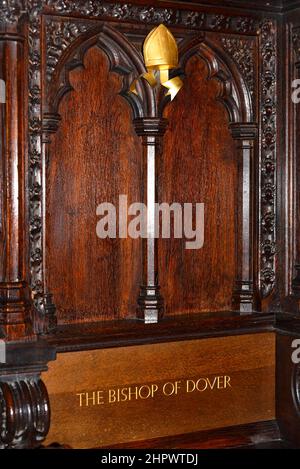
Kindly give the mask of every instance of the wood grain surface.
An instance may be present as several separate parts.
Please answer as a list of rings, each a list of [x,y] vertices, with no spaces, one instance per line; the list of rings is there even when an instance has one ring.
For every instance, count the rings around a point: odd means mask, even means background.
[[[105,350],[65,353],[59,354],[56,362],[50,364],[48,372],[43,377],[50,395],[52,414],[52,423],[47,443],[59,442],[80,448],[94,447],[224,427],[266,420],[273,420],[274,414],[274,334],[270,333],[188,341],[174,343],[138,346]],[[109,403],[109,390],[146,385],[156,384],[159,388],[153,398]],[[186,393],[186,380],[196,380],[200,378],[209,378],[213,382],[214,376],[230,376],[231,387]],[[103,391],[103,404],[98,405],[80,406],[80,397],[76,394],[88,392],[91,398],[93,391]],[[177,395],[165,396],[162,391],[164,384],[181,380]],[[142,396],[147,392],[145,387]]]
[[[182,89],[176,98],[167,108],[166,114],[169,124],[164,140],[164,148],[158,186],[160,202],[176,203],[194,203],[193,227],[195,230],[195,203],[204,203],[204,246],[200,249],[185,249],[186,239],[159,239],[159,269],[161,286],[166,305],[166,314],[191,313],[228,310],[231,306],[235,275],[235,242],[236,230],[235,207],[237,195],[237,172],[238,162],[236,148],[228,127],[228,117],[225,107],[217,101],[218,87],[216,80],[207,80],[208,70],[206,64],[199,57],[195,56],[189,60],[186,69],[186,78]]]
[[[85,57],[85,70],[75,70],[71,75],[71,83],[75,91],[67,95],[60,106],[62,121],[58,131],[53,138],[48,177],[47,210],[47,261],[48,283],[56,303],[59,322],[90,321],[98,319],[115,319],[128,316],[135,316],[136,303],[141,275],[140,239],[98,238],[96,234],[96,226],[100,216],[96,216],[96,207],[103,202],[110,202],[118,206],[119,194],[128,194],[128,204],[141,200],[140,194],[141,145],[132,127],[130,109],[123,98],[118,95],[121,85],[121,79],[117,74],[109,73],[107,56],[98,49],[92,48]]]

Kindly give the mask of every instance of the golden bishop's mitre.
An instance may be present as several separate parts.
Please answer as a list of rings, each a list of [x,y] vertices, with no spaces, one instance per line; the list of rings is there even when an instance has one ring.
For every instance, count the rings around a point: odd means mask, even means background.
[[[161,23],[159,26],[150,31],[144,42],[143,51],[144,60],[147,71],[134,80],[130,87],[130,91],[135,94],[138,95],[136,84],[139,79],[142,78],[153,88],[155,88],[157,84],[157,76],[153,73],[158,70],[160,83],[169,90],[166,95],[170,95],[172,101],[181,88],[183,84],[179,76],[176,76],[172,78],[169,77],[169,70],[178,67],[178,50],[175,38],[169,30]]]
[[[154,68],[162,70],[166,70],[178,67],[178,50],[175,38],[169,30],[161,23],[159,26],[150,31],[144,42],[143,51],[144,59],[147,69],[152,69]]]

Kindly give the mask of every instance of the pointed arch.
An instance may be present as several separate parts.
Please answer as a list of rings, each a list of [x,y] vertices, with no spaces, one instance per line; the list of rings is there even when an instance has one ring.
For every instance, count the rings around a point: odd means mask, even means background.
[[[148,115],[155,115],[155,96],[154,92],[143,79],[138,84],[139,95],[129,92],[130,83],[138,76],[146,71],[141,53],[129,42],[125,36],[115,29],[104,24],[99,27],[89,29],[78,36],[62,53],[57,63],[47,87],[46,100],[44,104],[44,115],[58,115],[59,111],[59,105],[64,96],[73,90],[70,80],[70,72],[77,68],[84,67],[84,59],[85,55],[89,49],[95,46],[99,48],[105,53],[109,60],[110,71],[119,74],[123,79],[122,88],[119,94],[125,98],[131,107],[133,114],[133,118],[139,118]]]
[[[180,65],[180,69],[175,71],[175,73],[184,73],[188,60],[193,56],[198,56],[206,63],[208,73],[207,78],[217,80],[219,84],[219,91],[216,99],[222,103],[226,108],[230,124],[243,123],[252,123],[254,119],[254,105],[251,93],[245,79],[229,54],[222,48],[218,42],[204,36],[200,35],[184,42],[182,42],[179,48]],[[160,105],[159,103],[160,114],[162,114],[165,107],[170,100],[161,93]]]

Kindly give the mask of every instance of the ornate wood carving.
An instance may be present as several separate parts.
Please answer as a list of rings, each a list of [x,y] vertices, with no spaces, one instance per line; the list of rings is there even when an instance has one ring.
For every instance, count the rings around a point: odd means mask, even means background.
[[[222,38],[222,44],[225,50],[230,54],[237,65],[248,86],[251,96],[254,92],[255,80],[254,49],[254,45],[253,40],[247,40],[247,39],[228,37],[230,38]]]
[[[27,4],[26,0],[1,0],[0,3],[0,22],[3,23],[10,24],[17,23],[23,14],[27,12]]]
[[[43,181],[45,169],[43,163],[41,117],[40,101],[41,91],[40,77],[41,73],[40,29],[41,25],[40,16],[42,10],[62,15],[77,14],[94,18],[129,20],[154,24],[163,22],[167,24],[205,30],[255,34],[259,24],[257,19],[252,17],[217,15],[212,13],[149,7],[138,5],[101,3],[94,1],[73,2],[68,0],[49,0],[44,2],[26,1],[28,2],[14,1],[9,14],[4,7],[7,3],[2,1],[2,16],[9,17],[9,21],[13,21],[25,12],[29,15],[29,38],[30,50],[29,73],[29,108],[30,214],[30,251],[31,287],[33,291],[35,307],[38,312],[35,322],[37,332],[47,332],[54,324],[54,306],[50,300],[51,294],[47,291],[43,276]],[[260,261],[259,283],[263,296],[267,296],[273,289],[275,277],[275,232],[274,228],[275,218],[275,147],[274,142],[276,126],[274,97],[275,93],[275,26],[271,20],[266,20],[260,27],[262,55],[262,94],[263,98],[261,127],[263,132],[262,167],[261,176],[261,192]],[[86,21],[72,19],[58,23],[48,18],[46,24],[48,35],[47,76],[48,82],[52,81],[54,70],[58,66],[60,59],[70,45],[82,34],[88,34],[92,29]],[[233,38],[223,38],[224,49],[232,56],[252,93],[254,76],[253,67],[253,48],[239,50],[240,41]],[[44,116],[44,132],[54,131],[59,119],[55,110],[49,109],[48,117]],[[127,69],[123,93],[126,98],[126,88],[133,73],[140,72],[141,67],[135,62],[131,69]],[[149,103],[147,115],[153,115],[153,99],[148,96],[145,100]],[[134,104],[136,118],[141,116],[141,104],[137,99]],[[97,39],[102,42],[101,47],[106,41],[105,33]],[[73,63],[80,62],[80,55],[72,57]],[[111,38],[107,53],[110,49],[115,37]],[[145,88],[144,97],[150,92]],[[66,88],[60,96],[65,92],[69,85],[65,83]],[[122,67],[115,63],[115,69]],[[119,63],[122,57],[119,53]],[[116,59],[111,57],[111,62]]]
[[[123,86],[120,93],[129,103],[133,111],[134,117],[141,117],[146,110],[150,115],[155,113],[155,107],[154,94],[142,81],[141,85],[141,97],[133,94],[129,92],[129,86],[134,76],[144,73],[145,69],[141,55],[134,46],[127,41],[126,37],[110,27],[101,22],[97,27],[92,26],[87,22],[65,22],[63,27],[58,21],[48,19],[46,29],[46,37],[48,37],[47,48],[47,54],[50,53],[52,66],[50,66],[47,58],[47,77],[49,81],[47,91],[47,101],[46,105],[50,112],[43,115],[56,115],[60,101],[65,94],[73,89],[69,80],[69,74],[72,69],[83,66],[83,61],[85,53],[93,46],[97,46],[105,52],[109,60],[110,66],[110,70],[119,74],[123,77]],[[73,41],[78,40],[77,46],[73,48]],[[73,30],[72,36],[68,31]],[[64,52],[64,57],[60,59]],[[66,36],[62,34],[66,32]]]
[[[24,44],[23,22],[19,21],[28,10],[31,2],[9,0],[0,2],[0,76],[6,85],[5,100],[1,102],[0,118],[1,122],[1,204],[1,224],[0,335],[6,340],[5,353],[5,363],[1,363],[0,392],[0,448],[20,448],[37,446],[45,437],[49,428],[49,403],[46,389],[39,377],[40,369],[46,369],[45,364],[55,356],[54,349],[41,340],[37,341],[32,325],[35,316],[30,288],[28,284],[27,243],[28,232],[26,228],[27,214],[27,204],[40,195],[42,182],[38,179],[31,179],[28,202],[25,184],[27,176],[25,171],[27,168],[25,151],[26,147],[24,123],[27,112],[24,107],[24,98],[26,82],[23,75],[27,69],[27,48]],[[38,133],[40,120],[34,111],[40,100],[40,88],[33,85],[39,73],[39,62],[34,49],[30,48],[29,80],[31,84],[29,98],[31,112],[29,125],[31,144]],[[30,236],[34,236],[34,230],[41,230],[41,221],[33,215]],[[31,32],[33,42],[39,35],[39,29],[33,20]],[[33,18],[39,18],[39,10],[34,0]],[[32,258],[32,263],[40,262],[38,248]],[[30,153],[33,159],[38,156],[38,147]],[[47,297],[47,311],[50,312],[49,298]]]
[[[0,448],[19,448],[34,447],[40,445],[45,438],[48,432],[50,423],[50,408],[47,390],[43,382],[37,374],[30,377],[8,378],[4,377],[0,379]]]
[[[187,62],[193,54],[197,54],[206,62],[208,70],[208,79],[216,79],[220,85],[220,89],[217,98],[225,107],[228,113],[229,123],[248,122],[254,121],[254,112],[252,99],[246,90],[244,77],[242,77],[237,67],[233,66],[230,62],[220,46],[217,42],[205,37],[198,36],[180,46],[180,66],[184,70]],[[164,106],[167,103],[163,101]]]
[[[59,123],[58,105],[63,95],[70,90],[69,71],[81,64],[85,51],[94,45],[104,50],[109,59],[111,70],[123,76],[121,95],[131,104],[137,133],[144,137],[146,151],[149,155],[157,143],[145,127],[154,116],[160,116],[167,101],[151,91],[145,83],[139,83],[140,98],[128,94],[128,86],[132,79],[144,71],[140,53],[131,42],[132,31],[145,30],[152,25],[164,23],[174,28],[178,34],[184,29],[195,34],[195,44],[182,44],[182,65],[195,53],[202,57],[208,65],[209,78],[216,78],[220,84],[218,98],[227,108],[233,136],[240,141],[240,154],[243,158],[244,175],[251,164],[253,153],[259,149],[261,155],[256,159],[255,180],[257,195],[253,210],[258,210],[257,227],[247,217],[251,217],[250,199],[252,186],[245,184],[244,223],[240,228],[248,250],[241,262],[242,276],[237,282],[236,298],[240,311],[250,312],[254,308],[257,286],[263,299],[274,292],[276,272],[276,147],[277,133],[276,110],[276,73],[276,21],[269,19],[261,21],[263,15],[255,13],[245,16],[229,8],[220,10],[191,5],[187,11],[182,3],[176,7],[159,7],[103,1],[91,0],[0,0],[0,24],[5,66],[0,67],[2,80],[11,59],[18,55],[21,65],[10,84],[20,79],[17,86],[7,88],[19,90],[8,96],[10,103],[22,103],[13,107],[13,114],[22,124],[16,131],[18,124],[9,125],[7,140],[19,147],[14,151],[5,151],[3,176],[0,185],[3,197],[3,223],[6,237],[2,254],[5,260],[0,286],[0,333],[16,348],[16,341],[21,339],[21,347],[13,358],[11,370],[1,368],[0,389],[0,448],[37,446],[43,439],[49,428],[49,403],[46,389],[38,375],[40,362],[46,362],[50,357],[40,358],[39,351],[31,366],[21,371],[20,358],[24,352],[26,340],[30,339],[30,346],[37,347],[29,315],[34,322],[34,333],[47,333],[55,327],[55,306],[45,281],[45,244],[46,228],[45,219],[46,175],[50,134],[57,130]],[[300,368],[295,366],[291,384],[290,344],[287,344],[285,360],[277,373],[287,389],[280,400],[284,416],[286,412],[286,396],[293,394],[294,402],[289,401],[288,410],[292,409],[296,416],[295,422],[299,422],[300,404]],[[163,308],[154,264],[154,286],[146,278],[139,299],[140,313],[151,322],[153,310],[160,317]],[[22,74],[28,69],[28,128],[23,132],[23,92],[27,83]],[[293,30],[292,39],[296,68],[300,63],[300,30],[297,26]],[[297,275],[293,283],[294,294],[300,293],[300,263],[296,262]],[[260,127],[258,146],[254,143],[257,119]],[[142,338],[141,342],[153,340],[156,331]],[[215,332],[218,319],[212,318],[210,328]],[[224,323],[218,322],[218,334],[224,334]],[[46,29],[46,42],[42,40],[42,23]],[[72,338],[74,348],[78,347],[78,335]],[[123,336],[130,342],[129,325]],[[223,43],[223,52],[217,48],[216,42]],[[127,37],[119,32],[123,29],[130,32]],[[113,27],[108,26],[110,20],[120,25]],[[228,321],[232,321],[232,333],[235,320],[233,314]],[[242,330],[246,326],[239,318],[239,326]],[[199,324],[195,320],[195,331],[199,334]],[[251,329],[259,319],[251,319]],[[260,84],[255,83],[258,69]],[[24,53],[28,50],[29,56],[28,64]],[[28,192],[23,182],[28,179]],[[42,58],[44,45],[48,51]],[[97,339],[104,332],[96,332]],[[253,240],[258,247],[252,249]],[[26,281],[30,276],[30,289]],[[298,175],[292,170],[295,181]],[[25,231],[27,220],[29,234]],[[29,26],[23,24],[26,17]],[[231,69],[228,62],[235,63]],[[28,149],[28,158],[23,154]],[[161,325],[167,331],[168,325]],[[254,262],[250,258],[253,251]]]
[[[62,21],[55,21],[47,17],[46,24],[46,39],[47,43],[46,48],[46,62],[47,60],[46,72],[47,80],[50,81],[56,66],[63,52],[71,43],[75,39],[80,35],[88,30],[89,26],[81,22]]]
[[[1,142],[1,182],[0,186],[1,216],[0,293],[0,332],[7,341],[14,341],[33,338],[33,333],[30,320],[31,304],[30,293],[26,277],[26,268],[24,256],[25,218],[25,189],[24,185],[25,173],[25,161],[23,135],[23,121],[24,117],[23,104],[25,86],[21,76],[24,70],[24,38],[18,31],[18,21],[23,13],[22,2],[0,2],[0,79],[6,83],[6,90],[4,104],[2,101],[0,114]]]
[[[40,72],[40,12],[36,12],[34,8],[30,13],[29,18],[29,44],[30,48],[29,53],[29,107],[28,111],[29,117],[29,150],[29,184],[30,190],[29,194],[30,240],[30,254],[31,286],[35,306],[39,314],[43,315],[43,258],[42,235],[42,165],[41,142],[41,122],[40,113],[41,95]]]
[[[35,3],[29,13],[29,97],[28,102],[29,106],[28,113],[29,117],[28,126],[29,178],[29,214],[30,256],[31,288],[35,307],[34,324],[36,333],[46,333],[53,329],[55,325],[55,308],[51,300],[51,294],[46,289],[43,273],[43,219],[44,215],[43,198],[43,187],[45,175],[45,166],[43,161],[42,146],[41,103],[41,59],[40,36],[41,16],[40,16],[42,4],[39,3],[39,8]]]
[[[261,97],[260,112],[261,118],[260,122],[261,132],[261,168],[259,176],[260,178],[260,196],[259,200],[260,208],[260,258],[259,281],[262,297],[268,296],[274,288],[275,280],[276,236],[276,140],[277,133],[276,116],[276,28],[273,20],[267,19],[262,24],[260,28],[261,40]]]
[[[123,62],[124,50],[129,47],[119,32],[104,26],[99,34],[94,29],[89,32],[88,27],[83,28],[82,37],[70,37],[68,31],[66,41],[56,40],[56,32],[66,31],[66,27],[55,27],[51,19],[51,29],[46,31],[46,36],[51,38],[51,31],[55,32],[54,38],[51,42],[51,49],[55,51],[55,57],[63,56],[61,44],[65,44],[70,40],[69,48],[64,48],[64,58],[58,60],[53,79],[49,84],[52,95],[58,97],[51,100],[55,102],[55,110],[57,109],[59,101],[64,94],[71,89],[69,82],[69,70],[82,64],[83,56],[82,51],[86,52],[88,48],[97,43],[105,51],[110,59],[111,69],[129,73],[128,60]],[[184,70],[187,60],[194,54],[198,54],[207,62],[209,73],[209,78],[216,78],[220,84],[219,100],[223,102],[228,112],[230,121],[236,123],[244,119],[253,122],[253,109],[238,69],[233,73],[230,62],[216,42],[207,41],[203,34],[195,37],[190,41],[185,42],[181,48],[181,65]],[[151,322],[162,316],[163,302],[159,293],[158,274],[155,264],[154,282],[149,281],[147,268],[148,256],[144,255],[144,276],[140,296],[138,300],[139,307],[138,316],[143,318],[147,322]],[[249,304],[252,309],[253,301],[252,268],[250,267],[251,274],[246,274],[247,280],[242,276],[244,282],[243,287],[239,287],[240,303],[242,311],[249,311]],[[156,98],[152,97],[153,104],[147,107],[144,100],[139,98],[142,115],[148,116],[149,111],[155,114],[158,105],[160,117],[169,99],[158,93]],[[57,121],[53,121],[54,114],[44,114],[44,119],[43,129],[47,128],[48,132],[55,131]],[[144,159],[146,161],[153,148],[157,148],[157,142],[150,143],[154,129],[151,125],[151,133],[149,141],[143,140],[147,149]],[[139,122],[138,135],[148,135],[142,131],[143,125],[141,119],[134,122]],[[156,260],[157,257],[157,246],[154,239],[152,252]],[[79,39],[75,48],[68,54],[74,39]],[[115,44],[116,39],[122,46],[123,54]],[[142,61],[139,55],[136,60],[140,61],[139,65],[142,69]],[[150,250],[144,245],[143,249],[146,254]],[[123,89],[127,97],[126,80]],[[145,91],[152,94],[152,90],[146,88]],[[114,42],[110,42],[110,38],[114,38]],[[246,284],[249,288],[245,292]],[[61,82],[60,75],[63,79]]]
[[[161,23],[184,26],[197,29],[201,27],[204,30],[236,32],[243,33],[255,33],[257,29],[258,23],[255,18],[238,16],[223,15],[204,12],[167,8],[160,8],[148,7],[141,5],[111,3],[105,2],[101,3],[96,0],[84,0],[79,2],[75,2],[71,0],[46,0],[46,6],[49,10],[61,14],[80,14],[78,15],[100,18],[110,18],[122,20],[131,20],[140,22],[156,24]]]

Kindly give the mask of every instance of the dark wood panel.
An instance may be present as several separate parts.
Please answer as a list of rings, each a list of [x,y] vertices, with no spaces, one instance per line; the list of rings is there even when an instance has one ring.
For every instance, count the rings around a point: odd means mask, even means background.
[[[130,110],[124,99],[118,95],[121,85],[119,76],[114,73],[109,73],[107,57],[99,49],[93,48],[85,56],[85,70],[74,70],[71,75],[71,83],[75,91],[65,97],[60,107],[62,121],[59,129],[53,138],[48,174],[47,211],[47,269],[48,285],[54,297],[59,322],[90,321],[99,319],[135,316],[136,302],[140,277],[140,240],[126,239],[99,239],[96,235],[96,223],[101,218],[96,216],[96,207],[103,202],[110,202],[118,206],[118,194],[127,194],[129,204],[140,199],[140,167],[141,145],[132,128]]]
[[[216,430],[211,430],[147,440],[118,445],[111,445],[110,448],[119,449],[123,448],[138,449],[144,448],[163,449],[170,449],[174,448],[187,449],[210,449],[233,448],[254,448],[258,445],[265,448],[268,448],[276,444],[274,447],[281,447],[282,443],[277,422],[274,420],[243,425],[239,425],[232,427],[228,427]]]
[[[257,334],[180,342],[103,350],[59,354],[56,362],[50,364],[49,369],[43,376],[49,392],[52,411],[52,425],[47,443],[57,442],[77,447],[93,447],[179,434],[274,419],[274,364],[275,354],[273,333]],[[109,391],[129,386],[134,394],[135,386],[153,385],[157,385],[158,389],[153,398],[128,400],[123,402],[109,402]],[[227,386],[201,391],[186,392],[187,381],[208,377],[212,381],[219,375],[230,375],[231,388]],[[78,393],[88,393],[88,397],[100,389],[104,404],[86,406],[84,400],[81,407]],[[180,380],[178,393],[167,397],[162,391],[164,384]]]
[[[55,345],[58,351],[63,352],[119,347],[186,340],[244,334],[274,331],[274,315],[257,313],[245,315],[235,312],[215,312],[213,313],[202,313],[188,316],[184,315],[168,316],[158,324],[148,324],[146,328],[141,321],[129,320],[122,320],[93,323],[68,324],[60,325],[55,333],[47,336],[47,340],[50,344]]]
[[[204,62],[199,57],[193,57],[187,65],[184,86],[174,101],[167,107],[166,116],[169,120],[169,126],[164,139],[164,148],[159,179],[159,192],[160,201],[186,203],[204,203],[204,245],[202,249],[185,250],[185,239],[172,239],[160,240],[159,250],[160,268],[160,281],[166,304],[166,314],[205,312],[203,311],[230,310],[235,277],[235,206],[237,194],[237,161],[236,148],[228,128],[228,118],[225,108],[216,99],[218,92],[218,83],[214,80],[207,81],[208,70]]]

